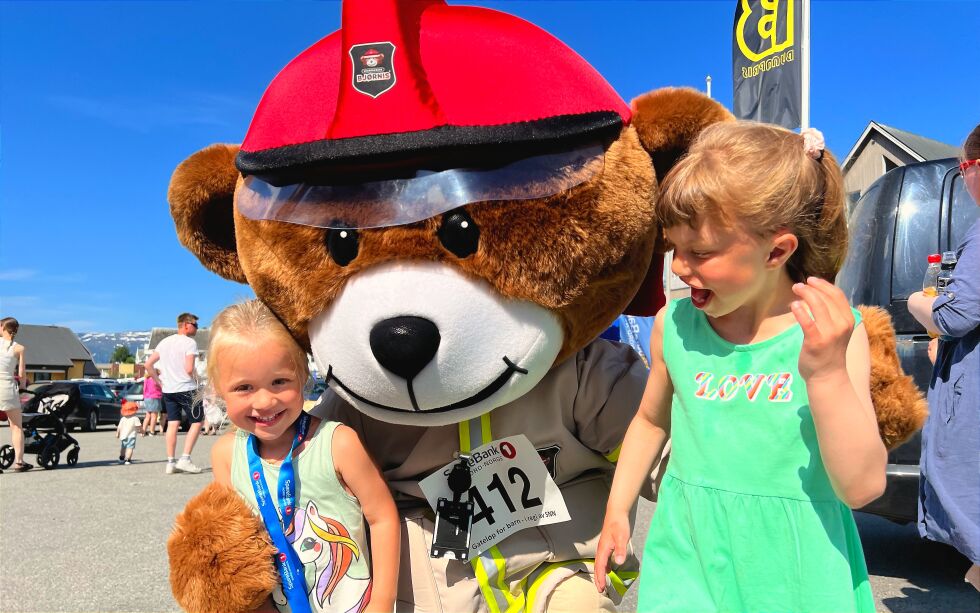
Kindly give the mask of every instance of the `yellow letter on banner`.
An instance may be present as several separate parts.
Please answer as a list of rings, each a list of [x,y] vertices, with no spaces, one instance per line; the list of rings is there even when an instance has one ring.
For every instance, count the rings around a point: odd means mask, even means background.
[[[749,18],[752,13],[752,8],[750,0],[741,0],[742,11],[736,29],[736,38],[738,46],[745,57],[752,62],[757,62],[767,57],[780,52],[794,45],[794,6],[795,0],[759,0],[764,14],[759,17],[757,25],[757,31],[761,39],[768,42],[768,47],[757,52],[750,49],[745,40],[745,29]],[[780,20],[780,4],[785,8],[786,38],[782,42],[778,41],[778,24]]]

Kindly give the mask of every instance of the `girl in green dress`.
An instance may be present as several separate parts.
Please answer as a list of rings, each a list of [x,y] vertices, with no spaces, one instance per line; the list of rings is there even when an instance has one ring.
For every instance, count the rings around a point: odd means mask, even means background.
[[[658,313],[651,337],[651,370],[641,405],[628,430],[618,462],[596,557],[596,585],[603,591],[610,554],[617,563],[624,559],[630,536],[629,512],[669,436],[673,445],[645,548],[639,582],[638,609],[659,612],[822,612],[875,611],[862,550],[851,510],[876,499],[884,491],[886,456],[871,403],[868,338],[859,316],[832,282],[846,253],[845,199],[839,167],[815,129],[800,135],[765,123],[733,122],[709,126],[665,179],[656,211],[674,250],[672,270],[691,287],[691,298],[671,302]]]

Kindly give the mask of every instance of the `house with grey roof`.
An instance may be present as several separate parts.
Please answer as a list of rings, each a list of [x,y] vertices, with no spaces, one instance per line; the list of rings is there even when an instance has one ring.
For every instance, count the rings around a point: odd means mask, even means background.
[[[60,326],[21,324],[15,340],[24,346],[26,372],[30,383],[51,380],[62,380],[87,377],[99,377],[100,372],[94,363],[92,355],[70,328]]]
[[[960,152],[959,148],[951,145],[876,122],[872,120],[841,163],[845,188],[851,203],[856,202],[872,183],[893,168],[923,161],[957,157]]]

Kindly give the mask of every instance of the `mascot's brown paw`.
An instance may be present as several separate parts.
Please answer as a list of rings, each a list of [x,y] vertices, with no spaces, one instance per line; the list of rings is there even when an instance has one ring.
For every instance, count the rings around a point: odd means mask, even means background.
[[[869,338],[871,369],[871,394],[881,437],[886,447],[890,450],[904,442],[922,427],[928,414],[928,406],[924,396],[910,376],[903,373],[897,353],[895,333],[889,314],[879,307],[858,306]]]
[[[258,608],[271,593],[279,580],[271,558],[275,551],[261,522],[231,488],[212,483],[190,501],[177,517],[175,527],[168,541],[171,588],[177,603],[190,613],[247,611]]]

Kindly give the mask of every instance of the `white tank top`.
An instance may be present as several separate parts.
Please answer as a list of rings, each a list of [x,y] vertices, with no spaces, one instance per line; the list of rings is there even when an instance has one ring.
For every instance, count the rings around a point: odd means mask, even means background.
[[[14,377],[17,373],[17,369],[19,365],[18,357],[15,351],[15,347],[19,346],[18,344],[9,342],[4,339],[0,339],[0,380],[5,381],[13,381]]]

